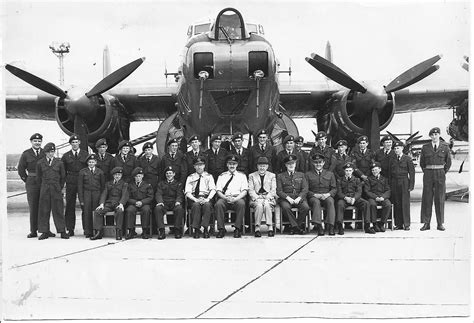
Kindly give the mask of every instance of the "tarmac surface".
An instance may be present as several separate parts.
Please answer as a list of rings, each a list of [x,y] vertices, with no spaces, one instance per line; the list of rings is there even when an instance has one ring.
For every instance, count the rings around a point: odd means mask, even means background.
[[[8,235],[4,241],[3,258],[3,319],[9,320],[108,319],[220,319],[269,319],[309,321],[320,318],[327,319],[438,318],[442,320],[470,316],[470,262],[471,230],[470,203],[446,201],[445,223],[446,231],[437,231],[434,214],[430,231],[420,232],[419,218],[421,203],[413,202],[411,207],[412,231],[388,231],[371,235],[358,230],[346,230],[346,235],[317,237],[312,232],[303,236],[277,235],[271,239],[265,235],[258,239],[248,234],[240,239],[234,239],[229,231],[224,239],[193,239],[187,236],[177,241],[169,234],[165,240],[148,240],[136,239],[118,242],[112,238],[93,241],[84,238],[80,224],[80,209],[77,210],[76,235],[67,241],[57,237],[41,241],[26,238],[29,223],[25,195],[8,199]],[[413,196],[415,201],[421,193],[418,184]]]

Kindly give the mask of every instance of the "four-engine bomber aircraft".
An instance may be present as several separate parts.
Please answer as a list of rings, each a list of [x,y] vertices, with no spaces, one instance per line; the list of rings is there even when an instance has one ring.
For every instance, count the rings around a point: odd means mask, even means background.
[[[445,91],[441,89],[412,92],[406,88],[435,72],[439,68],[435,64],[441,57],[435,56],[420,63],[398,76],[386,86],[378,88],[356,81],[329,60],[314,54],[306,58],[307,62],[337,84],[326,84],[320,87],[280,86],[278,80],[278,64],[271,44],[264,38],[262,25],[246,24],[240,12],[232,8],[224,8],[212,23],[191,26],[188,33],[189,38],[185,46],[182,64],[176,74],[176,87],[157,88],[113,88],[142,64],[145,58],[140,58],[109,74],[89,91],[73,88],[66,91],[34,75],[8,64],[5,69],[41,91],[7,91],[6,102],[6,118],[16,118],[56,120],[63,131],[68,134],[77,133],[92,147],[101,136],[109,139],[111,151],[115,153],[119,140],[128,139],[129,121],[148,120],[161,120],[156,139],[158,153],[163,154],[167,140],[175,135],[178,128],[186,140],[195,133],[204,139],[215,133],[231,134],[238,131],[252,135],[263,127],[274,136],[283,130],[297,136],[298,130],[292,118],[317,118],[318,129],[326,129],[334,144],[340,138],[345,138],[352,142],[361,134],[368,134],[372,147],[378,148],[380,131],[389,125],[395,113],[452,107],[467,110],[468,88]],[[452,128],[460,123],[454,118]]]

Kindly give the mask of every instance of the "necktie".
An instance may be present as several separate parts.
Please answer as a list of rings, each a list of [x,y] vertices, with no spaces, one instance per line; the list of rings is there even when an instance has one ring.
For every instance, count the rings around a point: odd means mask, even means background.
[[[124,156],[123,154],[122,157],[123,162],[125,162],[126,158],[125,154]]]
[[[203,176],[199,175],[199,178],[196,184],[196,186],[194,192],[194,196],[197,197],[199,196],[200,188],[201,177]]]
[[[217,157],[218,151],[219,150],[214,150],[214,155],[216,155]]]
[[[51,166],[52,160],[53,159],[48,159],[48,163],[50,167]]]
[[[90,168],[91,173],[94,174],[94,168]]]
[[[104,158],[104,155],[100,155],[100,159],[103,160],[104,160],[105,156]]]
[[[194,157],[198,157],[198,153],[196,151],[194,154]]]
[[[435,153],[437,150],[437,145],[435,143],[434,148]]]
[[[117,181],[115,179],[113,183],[115,186],[117,183]]]
[[[147,162],[150,163],[151,158],[147,158]]]
[[[75,159],[77,159],[78,155],[77,151],[73,153],[75,154],[74,155]]]
[[[175,154],[173,152],[171,155],[172,160],[173,159],[175,158]]]
[[[36,157],[38,157],[39,153],[39,150],[35,149],[35,151],[34,149]]]
[[[232,180],[234,176],[234,174],[231,174],[231,176],[229,180],[228,180],[223,188],[223,193],[225,194],[229,185]]]
[[[265,146],[263,145],[261,145],[260,149],[261,147],[261,151],[264,151],[265,150]]]
[[[385,155],[388,155],[389,153],[389,151],[385,151]]]
[[[266,192],[264,188],[263,189],[264,177],[266,175],[260,175],[261,187],[259,191],[257,192],[261,194],[262,194]]]
[[[398,159],[399,162],[401,158],[401,155],[397,157]]]

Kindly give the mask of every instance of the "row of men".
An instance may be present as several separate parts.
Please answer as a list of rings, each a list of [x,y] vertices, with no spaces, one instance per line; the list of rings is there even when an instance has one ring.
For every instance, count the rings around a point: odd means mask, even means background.
[[[399,160],[397,169],[390,173],[388,164],[397,150],[390,150],[392,142],[390,138],[382,139],[384,147],[374,155],[367,149],[368,141],[366,136],[359,137],[357,149],[354,149],[351,155],[346,155],[347,143],[344,139],[337,143],[337,152],[326,145],[326,133],[318,132],[316,139],[318,143],[311,151],[310,157],[317,153],[324,156],[324,169],[333,170],[337,179],[342,178],[343,167],[342,163],[352,162],[356,165],[354,173],[365,182],[370,173],[367,169],[367,164],[376,160],[381,160],[381,171],[383,175],[389,174],[389,178],[396,178],[402,185],[398,187],[401,193],[396,195],[401,203],[395,203],[395,219],[405,219],[402,224],[409,227],[409,191],[414,187],[414,174],[411,159],[407,156]],[[301,138],[295,138],[290,135],[284,138],[283,145],[285,149],[276,154],[274,147],[268,144],[268,134],[263,130],[257,134],[258,144],[247,150],[242,147],[243,134],[235,134],[233,138],[233,151],[239,159],[238,169],[247,175],[249,166],[254,164],[253,159],[264,156],[269,158],[268,170],[281,169],[282,161],[293,153],[296,157],[296,169],[303,172],[307,170],[309,157],[305,156],[305,152],[300,149],[294,149],[295,141],[300,148],[302,144]],[[172,140],[168,143],[169,151],[161,160],[161,167],[173,166],[178,180],[183,184],[182,174],[188,173],[189,160],[198,157],[205,159],[206,169],[213,177],[216,182],[220,174],[226,158],[229,153],[220,148],[221,142],[221,137],[217,135],[211,138],[211,149],[204,153],[200,151],[200,140],[195,136],[190,138],[192,150],[186,154],[185,159],[178,149],[178,144],[176,140]],[[74,235],[75,213],[75,206],[78,182],[79,169],[82,161],[79,146],[80,142],[77,136],[70,136],[71,150],[62,157],[66,173],[66,225],[69,235]],[[18,169],[21,177],[26,183],[30,213],[30,237],[36,236],[37,221],[34,216],[34,195],[40,190],[35,180],[35,171],[30,169],[33,164],[42,157],[41,143],[42,139],[41,135],[35,133],[30,139],[32,143],[32,149],[26,150],[21,157]],[[97,167],[103,169],[107,175],[107,167],[119,165],[123,170],[124,182],[130,182],[130,170],[135,164],[130,161],[137,161],[130,152],[130,144],[126,141],[120,143],[120,152],[115,158],[106,152],[107,146],[105,139],[97,141],[98,152]],[[141,159],[145,178],[152,186],[155,192],[159,176],[158,157],[152,153],[152,144],[145,144],[143,148],[144,154]],[[442,168],[446,172],[450,165],[449,151],[446,145],[438,151],[438,169]],[[443,224],[442,216],[435,198],[438,226]],[[437,137],[439,142],[439,128],[433,128],[430,132],[430,136]],[[426,169],[432,169],[433,161],[429,160]],[[407,180],[397,179],[408,175]],[[251,169],[257,169],[257,162]],[[433,195],[428,205],[432,204]],[[104,162],[112,159],[111,163]],[[432,211],[429,210],[429,219]],[[404,150],[400,149],[399,154]]]

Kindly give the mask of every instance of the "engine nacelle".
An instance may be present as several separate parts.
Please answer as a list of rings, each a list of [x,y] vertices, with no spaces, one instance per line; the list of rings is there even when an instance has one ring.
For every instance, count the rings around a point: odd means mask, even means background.
[[[447,129],[448,134],[454,139],[460,141],[469,141],[468,120],[468,100],[466,99],[460,106],[456,107],[454,111],[453,118]]]

